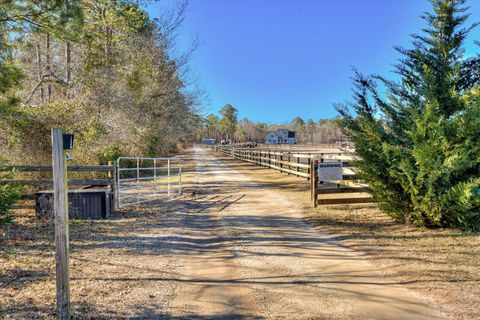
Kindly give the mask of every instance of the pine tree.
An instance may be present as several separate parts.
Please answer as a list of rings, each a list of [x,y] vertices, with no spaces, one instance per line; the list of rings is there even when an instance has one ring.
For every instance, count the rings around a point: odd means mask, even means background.
[[[480,58],[466,60],[463,56],[463,44],[470,30],[476,26],[463,27],[469,16],[466,12],[465,0],[432,0],[433,12],[422,15],[428,26],[422,34],[413,36],[412,49],[396,48],[403,56],[394,69],[400,80],[392,81],[379,76],[364,76],[356,71],[354,79],[354,101],[347,106],[338,107],[346,133],[356,145],[356,151],[363,159],[357,163],[360,173],[369,184],[375,197],[381,202],[381,207],[395,218],[413,222],[418,225],[459,227],[480,230],[480,98],[479,75]],[[376,81],[382,82],[388,90],[387,97],[383,97],[377,92]],[[349,111],[349,107],[355,111],[354,116]]]
[[[13,56],[12,49],[18,40],[24,38],[28,32],[39,31],[56,34],[68,40],[76,36],[77,31],[82,23],[82,14],[80,9],[78,0],[65,1],[57,0],[33,1],[17,1],[7,0],[0,3],[0,117],[8,119],[18,106],[19,100],[16,94],[23,77],[20,67],[16,65]]]
[[[238,110],[231,105],[230,104],[226,104],[220,111],[222,118],[219,123],[225,137],[232,143],[234,142],[234,135],[235,133],[238,120],[237,118],[238,116]]]

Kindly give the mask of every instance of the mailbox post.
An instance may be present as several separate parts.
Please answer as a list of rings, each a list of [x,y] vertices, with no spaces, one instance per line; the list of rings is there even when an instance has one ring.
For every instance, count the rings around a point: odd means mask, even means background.
[[[67,176],[67,151],[73,148],[73,135],[64,133],[62,129],[52,129],[52,158],[53,174],[54,196],[54,211],[55,233],[56,263],[56,292],[57,306],[56,311],[57,315],[57,319],[70,319],[70,301],[69,270],[69,239],[68,216],[68,199]]]

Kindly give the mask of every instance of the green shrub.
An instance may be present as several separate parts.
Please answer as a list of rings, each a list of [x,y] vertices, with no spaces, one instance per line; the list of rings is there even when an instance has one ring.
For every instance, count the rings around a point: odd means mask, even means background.
[[[7,184],[5,185],[0,185],[0,226],[4,225],[4,224],[12,222],[13,218],[11,211],[13,204],[19,200],[21,195],[21,186],[14,184]],[[13,173],[8,173],[0,175],[0,179],[10,179],[13,177]]]
[[[476,75],[480,64],[480,58],[463,60],[463,43],[470,29],[462,26],[466,18],[461,0],[434,0],[433,13],[424,15],[428,26],[422,35],[413,35],[413,49],[397,49],[404,56],[395,70],[400,80],[390,81],[378,76],[367,77],[357,73],[354,79],[354,101],[349,105],[356,114],[351,114],[348,107],[342,106],[337,108],[342,116],[341,123],[356,146],[356,153],[363,158],[356,163],[361,175],[369,184],[375,197],[381,202],[381,207],[395,218],[424,226],[449,226],[475,230],[480,230],[480,81]],[[377,92],[376,81],[382,82],[388,91],[385,99]]]
[[[146,147],[144,148],[143,153],[147,155],[147,157],[153,157],[166,156],[177,151],[177,145],[175,140],[161,137],[157,135],[147,135],[144,139],[144,143]]]
[[[12,222],[13,218],[12,214],[11,214],[10,210],[14,203],[20,199],[20,193],[18,187],[10,184],[6,185],[0,186],[0,225]]]
[[[126,156],[126,155],[121,145],[122,144],[117,143],[106,147],[97,154],[97,156],[99,164],[103,165],[107,165],[109,161],[116,161],[119,157]]]

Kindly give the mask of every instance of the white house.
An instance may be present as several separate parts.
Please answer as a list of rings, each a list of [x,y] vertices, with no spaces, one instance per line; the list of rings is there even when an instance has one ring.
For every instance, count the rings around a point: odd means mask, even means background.
[[[267,144],[297,144],[296,133],[295,131],[291,131],[287,129],[279,129],[276,131],[272,131],[267,134],[266,141]]]

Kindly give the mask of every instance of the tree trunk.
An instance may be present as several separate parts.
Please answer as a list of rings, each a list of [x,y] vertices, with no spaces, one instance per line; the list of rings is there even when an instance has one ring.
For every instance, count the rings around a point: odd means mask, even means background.
[[[105,36],[104,49],[105,57],[108,58],[109,50],[109,36],[110,32],[109,31],[109,27],[107,24],[106,16],[107,6],[105,5],[102,10],[102,18],[104,25],[105,23],[104,32]]]
[[[46,35],[46,67],[49,83],[48,81],[47,90],[47,97],[48,97],[47,101],[49,102],[51,101],[52,93],[52,89],[50,79],[51,81],[51,69],[52,71],[51,64],[51,53],[50,40],[50,36],[48,32]]]
[[[40,43],[37,43],[36,47],[37,65],[37,78],[40,83],[42,80],[42,69],[41,50]],[[44,89],[42,84],[40,87],[40,103],[43,104],[44,102]]]
[[[71,80],[71,46],[70,42],[68,42],[66,43],[65,54],[66,71],[65,80],[68,85],[69,84]]]

